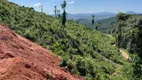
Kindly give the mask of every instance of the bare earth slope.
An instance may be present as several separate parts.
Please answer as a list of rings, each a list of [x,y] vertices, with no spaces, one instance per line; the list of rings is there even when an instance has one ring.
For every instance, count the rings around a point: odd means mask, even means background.
[[[125,59],[129,59],[129,55],[121,49],[120,50],[120,51],[124,57]]]
[[[83,80],[82,78],[76,77],[72,75],[68,72],[59,67],[58,65],[60,61],[60,59],[55,55],[51,52],[46,49],[45,49],[30,41],[18,35],[14,32],[8,28],[3,26],[4,25],[0,25],[0,80]]]

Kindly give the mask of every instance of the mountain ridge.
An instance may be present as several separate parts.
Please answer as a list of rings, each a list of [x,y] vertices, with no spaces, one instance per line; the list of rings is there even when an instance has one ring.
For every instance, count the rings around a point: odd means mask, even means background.
[[[68,19],[72,19],[76,21],[79,19],[85,19],[92,20],[92,17],[90,16],[95,15],[95,21],[100,20],[107,19],[113,17],[114,17],[119,13],[107,12],[99,12],[97,13],[78,13],[74,14],[68,13],[67,15]],[[128,11],[124,13],[129,14],[142,14],[142,13],[137,12],[133,11]],[[54,14],[50,14],[53,16],[54,16]]]

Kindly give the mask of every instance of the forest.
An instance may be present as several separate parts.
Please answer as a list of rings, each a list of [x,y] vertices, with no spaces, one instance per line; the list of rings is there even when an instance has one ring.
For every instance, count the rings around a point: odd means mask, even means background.
[[[66,68],[66,70],[73,74],[78,75],[83,77],[87,80],[141,80],[142,78],[142,22],[142,15],[135,15],[120,13],[117,16],[103,21],[103,20],[95,22],[93,22],[94,28],[84,25],[72,20],[67,20],[66,17],[66,9],[65,1],[63,1],[62,8],[64,13],[60,14],[59,15],[60,10],[56,12],[56,6],[55,8],[55,12],[56,16],[54,17],[46,14],[42,12],[38,12],[36,11],[31,7],[19,6],[19,5],[12,2],[10,2],[6,0],[0,0],[0,24],[3,24],[7,26],[13,30],[20,35],[50,50],[62,58],[62,60],[59,65],[60,66]],[[129,59],[125,59],[122,54],[121,55],[120,49],[124,50],[129,56]],[[97,25],[97,29],[95,28]],[[94,18],[95,20],[95,15]]]

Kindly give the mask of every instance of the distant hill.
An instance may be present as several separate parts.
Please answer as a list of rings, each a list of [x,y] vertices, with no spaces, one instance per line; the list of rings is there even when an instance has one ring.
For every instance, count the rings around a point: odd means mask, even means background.
[[[115,29],[116,23],[116,17],[112,17],[110,18],[101,20],[95,21],[95,25],[93,27],[91,21],[92,20],[82,19],[78,19],[76,20],[77,22],[85,25],[89,27],[91,27],[95,29],[97,25],[98,29],[97,30],[102,32],[105,33],[113,33],[111,32]]]
[[[113,23],[115,23],[115,18],[114,17],[118,14],[107,12],[103,12],[101,13],[92,13],[88,14],[90,13],[86,14],[73,14],[75,15],[71,14],[70,16],[70,13],[68,17],[71,18],[72,17],[74,21],[75,21],[79,23],[83,24],[89,27],[92,27],[91,19],[92,19],[91,15],[95,15],[95,19],[96,23],[95,21],[96,24],[99,22],[103,23],[100,25],[102,26],[97,29],[107,33],[108,33],[112,32],[108,30],[109,31],[105,30],[105,31],[100,28],[105,27],[102,29],[106,29],[110,28],[110,23],[112,27],[113,25],[114,27]],[[128,14],[137,14],[135,15],[142,14],[137,12],[132,11],[128,11],[128,12],[125,13]],[[95,29],[95,26],[94,27]]]
[[[107,12],[102,12],[98,13],[87,13],[73,14],[68,14],[68,19],[75,19],[73,20],[82,19],[86,19],[91,20],[92,19],[91,15],[95,15],[95,20],[100,20],[109,18],[114,17],[118,14],[117,13]],[[128,12],[125,13],[128,14],[142,14],[137,12],[132,11],[128,11]]]
[[[67,16],[68,19],[78,20],[79,19],[84,19],[91,20],[92,19],[91,15],[95,15],[95,20],[100,20],[110,18],[116,16],[116,14],[115,13],[107,12],[102,12],[98,13],[86,13],[72,14],[68,13]],[[56,15],[52,14],[50,15],[54,16]]]
[[[68,14],[68,19],[75,19],[73,20],[82,19],[86,19],[91,20],[92,18],[91,14],[92,15],[95,15],[95,20],[107,19],[108,18],[116,16],[116,14],[114,13],[106,12],[102,12],[100,13],[87,13],[73,14]]]
[[[95,15],[95,21],[106,19],[113,17],[115,17],[117,14],[109,12],[103,12],[99,13],[88,13],[84,14],[86,13],[76,14],[68,14],[68,19],[71,19],[77,22],[85,25],[91,27],[92,25],[91,21],[92,19],[92,15]]]
[[[112,18],[105,19],[103,20],[99,20],[95,22],[95,24],[94,29],[96,26],[97,24],[98,25],[98,26],[98,30],[105,33],[111,34],[113,31],[114,29],[115,31],[116,25],[117,21],[116,23],[116,17],[112,17]],[[99,22],[100,24],[99,25],[98,24]]]
[[[101,23],[99,24],[98,30],[105,33],[109,33],[110,34],[114,32],[115,28],[116,28],[117,22],[116,22],[116,17],[108,18],[109,19],[99,20],[95,22],[95,25],[97,25],[98,23]],[[137,17],[141,17],[142,15],[141,13],[133,12],[133,11],[126,12],[127,14],[131,14],[136,16],[138,16],[136,17],[137,18]],[[89,24],[91,24],[91,22],[89,23],[89,21],[85,21],[80,23],[82,23],[88,25],[88,26],[92,26],[92,25],[89,25]],[[95,26],[94,26],[95,29]],[[86,23],[85,23],[86,22]],[[89,23],[89,24],[88,24]]]
[[[132,11],[128,11],[128,12],[125,13],[127,14],[142,14],[142,13]]]

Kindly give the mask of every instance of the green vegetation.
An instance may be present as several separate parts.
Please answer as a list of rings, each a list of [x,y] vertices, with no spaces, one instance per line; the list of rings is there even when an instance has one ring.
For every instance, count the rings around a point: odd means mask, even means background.
[[[26,38],[52,51],[56,54],[62,57],[62,61],[59,65],[66,68],[69,71],[73,74],[79,75],[84,77],[88,80],[133,80],[134,77],[136,73],[140,70],[142,70],[140,62],[139,63],[140,59],[134,60],[135,61],[132,65],[133,59],[128,61],[125,59],[123,57],[116,46],[114,46],[115,42],[115,38],[112,37],[98,31],[89,28],[83,25],[77,23],[71,20],[67,21],[64,18],[66,17],[65,6],[66,6],[65,1],[62,5],[63,10],[63,16],[62,14],[63,19],[66,23],[66,27],[62,28],[61,26],[64,25],[65,27],[65,23],[63,24],[60,19],[61,18],[55,18],[50,16],[43,13],[37,12],[32,8],[30,8],[22,6],[18,6],[17,4],[9,2],[5,0],[0,0],[0,23],[7,25],[17,33]],[[138,80],[141,73],[135,77],[137,78]],[[136,69],[135,68],[137,64],[140,68]]]
[[[132,66],[134,70],[133,75],[133,79],[136,80],[141,80],[142,78],[140,75],[142,75],[142,15],[138,14],[140,15],[133,15],[129,14],[119,13],[116,18],[112,18],[100,21],[101,23],[100,30],[103,32],[111,34],[115,37],[116,37],[116,45],[120,48],[125,48],[123,49],[128,50],[129,53],[132,53],[128,55],[132,55]],[[110,27],[106,27],[102,25],[107,25]]]
[[[98,25],[98,31],[100,31],[104,33],[111,34],[115,32],[117,21],[116,22],[116,17],[112,17],[112,18],[101,20],[95,22],[95,25]]]
[[[142,16],[128,15],[130,14],[119,13],[117,16],[117,27],[115,32],[117,37],[118,46],[123,48],[128,49],[129,53],[142,53]]]
[[[134,60],[133,64],[134,63],[132,67],[133,67],[134,71],[133,76],[135,78],[132,78],[136,80],[140,80],[142,79],[141,74],[142,76],[142,16],[140,15],[133,15],[121,13],[120,12],[117,16],[117,25],[116,30],[114,34],[117,36],[116,39],[117,45],[118,47],[127,49],[129,53],[133,53],[133,55],[134,55],[136,56],[132,58],[134,59],[133,62]],[[138,56],[135,54],[134,53],[137,53],[138,55]]]
[[[114,17],[110,18],[101,20],[98,20],[94,22],[94,25],[92,25],[92,21],[87,19],[81,19],[83,18],[75,20],[77,22],[85,25],[89,27],[91,27],[95,29],[104,33],[110,34],[114,33],[116,27],[116,23],[117,23],[116,17]],[[95,16],[95,18],[96,18],[96,17]]]
[[[98,22],[99,23],[102,23],[99,25],[99,29],[98,30],[103,32],[106,33],[112,34],[115,38],[116,36],[116,44],[119,48],[123,48],[128,50],[130,54],[131,53],[139,53],[140,57],[141,56],[142,50],[142,15],[138,14],[140,15],[136,15],[128,14],[120,13],[116,16],[118,17],[114,17],[109,19],[97,21],[96,26]],[[106,27],[104,26],[107,25]]]

